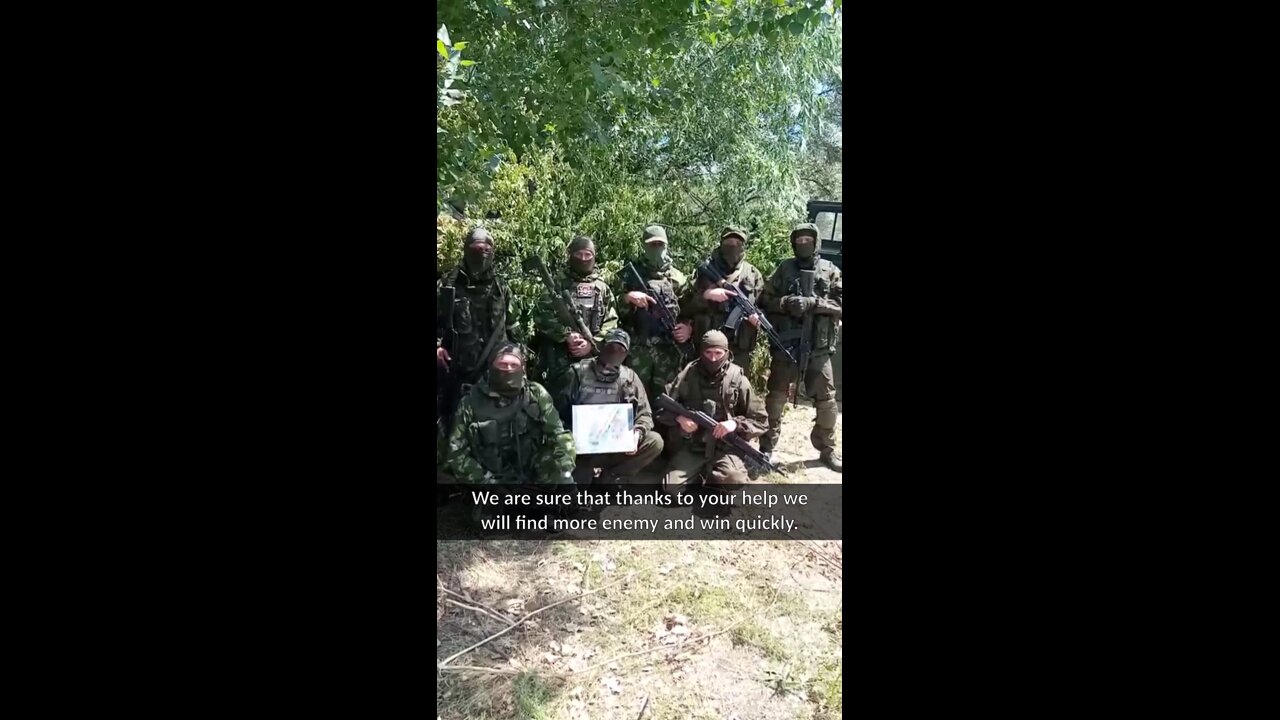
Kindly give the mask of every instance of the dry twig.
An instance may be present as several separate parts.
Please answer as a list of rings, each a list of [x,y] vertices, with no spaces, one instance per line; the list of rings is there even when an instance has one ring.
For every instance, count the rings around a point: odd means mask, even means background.
[[[437,666],[440,670],[448,669],[448,663],[466,653],[509,632],[534,616],[547,610],[587,595],[593,594],[628,580],[632,578],[632,573],[612,583],[607,584],[596,589],[577,594],[542,607],[527,613],[506,628],[462,650],[439,662]]]
[[[456,601],[449,598],[445,598],[445,602],[450,604],[477,612],[485,616],[493,618],[501,621],[505,624],[510,625],[516,622],[512,619],[498,614],[494,611],[486,606],[477,607]]]

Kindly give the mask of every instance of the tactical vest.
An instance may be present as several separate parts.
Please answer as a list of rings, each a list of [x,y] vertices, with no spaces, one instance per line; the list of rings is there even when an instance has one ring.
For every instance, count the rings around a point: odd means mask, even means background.
[[[634,343],[652,344],[660,340],[670,340],[663,330],[660,319],[651,311],[646,309],[637,309],[634,314],[635,318],[631,332]],[[671,311],[673,317],[678,318],[680,313],[675,286],[668,270],[644,279],[646,283]],[[651,272],[643,265],[636,263],[637,271]],[[628,286],[628,291],[636,289]]]
[[[742,319],[736,330],[728,328],[725,324],[735,304],[731,299],[724,302],[708,302],[709,313],[697,316],[693,320],[693,338],[699,338],[709,330],[719,330],[725,333],[734,352],[743,357],[748,357],[755,347],[759,336],[759,329]],[[744,260],[732,272],[724,273],[724,268],[717,265],[716,270],[722,272],[726,281],[731,284],[743,283],[742,287],[750,293],[752,301],[757,304],[764,287],[758,273],[747,273],[747,268],[755,269]],[[693,282],[695,292],[701,292],[713,285],[696,274]]]
[[[583,318],[591,330],[593,336],[598,333],[602,324],[604,315],[602,304],[603,300],[601,290],[594,281],[579,281],[568,276],[567,281],[567,287],[575,305],[580,309]]]
[[[705,400],[710,400],[716,403],[715,413],[711,416],[718,421],[724,421],[732,418],[741,398],[737,385],[742,373],[740,366],[730,362],[717,386],[709,392],[708,386],[717,382],[704,377],[696,361],[687,366],[673,387],[677,388],[686,383],[689,392],[684,404],[689,410],[702,411]]]
[[[612,404],[627,402],[622,397],[624,372],[628,368],[620,368],[617,377],[611,382],[600,380],[592,369],[579,364],[574,366],[574,372],[577,378],[577,390],[572,404],[579,405]]]
[[[834,319],[828,314],[814,314],[813,322],[812,352],[820,354],[834,352],[837,342],[837,333]],[[794,347],[799,341],[803,318],[792,317],[785,309],[770,318],[784,343]],[[814,290],[814,298],[829,298],[831,287],[830,279],[837,269],[830,261],[820,258],[815,265]],[[796,259],[788,259],[780,269],[786,269],[785,283],[782,288],[782,296],[799,295],[799,267]]]
[[[507,406],[499,407],[494,399],[476,386],[470,390],[470,402],[473,409],[475,446],[474,458],[486,471],[503,480],[522,478],[533,472],[534,457],[544,444],[542,429],[543,418],[539,406],[532,401],[527,385],[525,390]]]
[[[461,369],[462,381],[470,383],[478,379],[477,371],[487,364],[487,358],[483,357],[485,347],[491,345],[495,348],[504,338],[498,337],[496,343],[489,342],[495,332],[505,336],[508,300],[505,284],[495,275],[493,281],[486,285],[469,285],[461,288],[456,285],[459,270],[456,266],[446,277],[444,285],[455,287],[457,291],[453,312],[453,324],[458,336],[453,355],[457,367]]]

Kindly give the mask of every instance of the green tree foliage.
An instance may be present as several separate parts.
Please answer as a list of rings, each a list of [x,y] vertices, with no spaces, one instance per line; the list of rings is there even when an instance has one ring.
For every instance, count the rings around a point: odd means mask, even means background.
[[[563,258],[567,242],[577,232],[594,236],[601,265],[609,275],[638,252],[641,228],[655,222],[666,225],[678,266],[687,270],[715,246],[718,229],[728,223],[743,224],[755,235],[747,258],[767,273],[790,252],[786,234],[793,223],[803,221],[805,200],[839,195],[838,164],[831,163],[840,87],[840,4],[815,0],[713,0],[628,2],[624,0],[446,0],[437,7],[437,205],[463,208],[472,219],[499,212],[501,220],[487,221],[499,242],[499,266],[512,283],[521,314],[538,291],[518,270],[520,256],[535,252],[547,258]],[[439,268],[451,267],[459,256],[463,224],[444,221],[437,229]]]

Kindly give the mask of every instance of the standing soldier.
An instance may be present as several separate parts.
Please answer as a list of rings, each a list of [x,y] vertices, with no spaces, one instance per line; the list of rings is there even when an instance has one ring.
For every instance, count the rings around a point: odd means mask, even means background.
[[[649,401],[643,384],[633,370],[622,365],[630,348],[630,338],[624,330],[615,329],[604,335],[600,356],[583,360],[569,367],[558,383],[557,406],[566,428],[572,429],[572,409],[573,405],[630,404],[634,409],[633,431],[637,437],[637,449],[629,453],[582,455],[577,456],[574,478],[578,485],[592,485],[595,471],[598,467],[607,473],[601,477],[601,484],[616,484],[630,481],[663,452],[663,438],[653,431],[653,420]]]
[[[842,318],[842,282],[840,270],[828,261],[817,257],[818,229],[814,224],[800,224],[795,227],[790,237],[795,257],[782,262],[769,280],[761,299],[763,310],[776,320],[777,330],[784,340],[799,343],[806,339],[811,343],[807,366],[802,372],[775,349],[772,357],[766,402],[770,429],[760,440],[760,451],[771,453],[778,438],[788,389],[792,382],[805,382],[808,396],[814,398],[816,416],[811,438],[812,445],[820,451],[820,460],[838,473],[842,468],[841,458],[836,454],[834,427],[838,416],[831,358],[837,343],[837,322]],[[813,296],[804,295],[799,285],[802,271],[813,272]],[[810,337],[802,338],[805,316],[812,316]]]
[[[461,401],[449,439],[448,456],[449,468],[458,483],[571,484],[575,453],[572,438],[564,429],[551,397],[542,386],[525,378],[525,355],[516,345],[506,344],[497,351],[485,377],[472,387]]]
[[[447,459],[445,440],[448,436],[459,398],[483,376],[493,349],[503,344],[516,341],[516,322],[509,312],[511,295],[507,285],[495,274],[493,266],[495,243],[488,229],[477,227],[465,237],[462,262],[437,283],[437,374],[438,380],[437,467],[443,467]]]
[[[618,319],[613,292],[597,273],[594,241],[589,236],[576,236],[568,246],[568,268],[555,291],[567,289],[574,302],[570,310],[578,312],[593,333],[592,340],[599,348],[607,331],[617,328]],[[556,311],[549,292],[541,296],[534,311],[534,320],[538,358],[538,372],[543,373],[548,391],[555,395],[557,390],[555,386],[571,364],[592,354],[591,346],[578,330],[567,325]]]
[[[629,363],[644,384],[649,397],[656,397],[675,376],[687,359],[678,344],[687,343],[692,334],[691,324],[681,316],[678,298],[685,293],[687,284],[686,276],[673,266],[668,252],[666,231],[657,225],[646,227],[643,234],[644,255],[632,263],[646,287],[638,287],[625,265],[614,286],[618,296],[619,325],[630,333],[633,341]],[[659,297],[676,321],[670,333],[663,328],[658,308],[654,307],[654,299],[649,292]]]
[[[710,330],[719,330],[725,333],[736,358],[748,362],[757,340],[760,321],[759,315],[738,318],[737,327],[725,327],[734,306],[732,299],[733,291],[721,288],[699,271],[681,304],[692,319],[693,334],[700,336]],[[748,235],[744,229],[727,226],[722,232],[720,245],[712,254],[709,262],[727,284],[736,284],[747,293],[750,300],[755,302],[764,288],[765,280],[762,274],[744,259]],[[743,319],[749,325],[741,325]]]
[[[741,367],[732,362],[727,336],[713,329],[701,337],[699,358],[682,369],[672,384],[670,396],[688,410],[704,412],[719,423],[713,431],[703,430],[690,419],[660,410],[658,417],[663,424],[680,426],[680,438],[664,481],[664,488],[671,493],[683,492],[699,473],[705,473],[706,483],[730,490],[747,483],[748,471],[744,459],[737,451],[722,445],[716,441],[732,432],[748,440],[765,433],[768,420],[764,406]]]

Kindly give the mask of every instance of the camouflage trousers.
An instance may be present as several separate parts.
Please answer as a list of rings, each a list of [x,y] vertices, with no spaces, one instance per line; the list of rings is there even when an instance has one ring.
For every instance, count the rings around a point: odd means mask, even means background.
[[[835,424],[838,416],[831,354],[824,353],[812,355],[804,378],[806,394],[813,399],[816,412],[815,422],[810,438],[814,448],[821,450],[835,447]],[[770,429],[760,438],[760,450],[767,452],[774,448],[780,435],[782,419],[790,383],[797,380],[799,373],[796,367],[784,358],[780,359],[775,357],[772,362],[767,386],[768,390],[765,403]]]
[[[600,468],[604,471],[600,479],[601,483],[620,482],[629,482],[663,452],[664,445],[663,438],[654,431],[648,431],[638,444],[637,451],[630,455],[619,453],[592,455],[578,455],[576,459],[576,467],[573,473],[574,480],[579,485],[592,485],[594,480],[594,469]]]
[[[563,344],[555,345],[548,345],[544,344],[537,349],[537,364],[530,379],[540,383],[552,396],[556,396],[565,377],[565,373],[571,365],[585,358],[573,358],[567,352]]]
[[[663,487],[666,492],[673,494],[687,491],[694,480],[701,472],[707,485],[719,486],[728,492],[748,483],[748,470],[745,462],[740,456],[717,449],[709,459],[705,452],[696,452],[686,447],[681,447],[671,458],[667,472],[663,479]]]
[[[677,374],[690,359],[686,359],[680,349],[669,343],[648,345],[637,342],[629,354],[625,364],[633,370],[644,385],[651,407],[654,403],[658,395],[666,392],[666,385],[674,380]]]
[[[667,391],[666,386],[673,381],[680,371],[692,358],[686,358],[680,349],[673,344],[667,343],[648,345],[637,343],[630,352],[625,364],[635,372],[644,386],[651,407],[656,407],[656,398]],[[674,428],[664,428],[657,431],[665,436],[665,455],[670,458],[677,448],[678,431]]]

